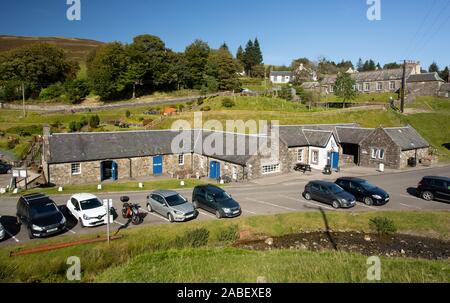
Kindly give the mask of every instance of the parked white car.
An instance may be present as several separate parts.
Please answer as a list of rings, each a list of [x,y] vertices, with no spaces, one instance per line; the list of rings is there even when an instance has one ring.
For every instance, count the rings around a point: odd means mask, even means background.
[[[6,234],[6,232],[4,228],[0,222],[0,240],[3,240],[5,238]]]
[[[67,203],[67,207],[73,216],[78,220],[81,227],[93,227],[102,225],[107,223],[107,206],[99,199],[95,195],[89,194],[84,193],[82,194],[77,194],[73,196],[69,199]],[[112,213],[110,216],[110,223],[114,222]]]

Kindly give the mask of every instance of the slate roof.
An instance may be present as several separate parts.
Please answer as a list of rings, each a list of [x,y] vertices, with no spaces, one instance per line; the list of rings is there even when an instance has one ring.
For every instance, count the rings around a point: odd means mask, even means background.
[[[292,76],[293,74],[293,72],[289,71],[272,71],[270,74],[270,76]]]
[[[407,80],[407,82],[411,83],[414,82],[430,82],[437,81],[444,82],[444,80],[435,72],[431,73],[427,73],[412,75],[411,74]]]
[[[255,155],[254,151],[250,147],[250,143],[261,144],[267,141],[266,137],[248,136],[228,133],[204,131],[205,130],[188,130],[183,133],[169,130],[167,131],[137,131],[125,132],[91,133],[54,134],[49,137],[49,150],[51,151],[47,160],[49,164],[68,163],[140,157],[195,152],[214,158],[241,165],[245,165],[251,157]],[[172,143],[176,137],[181,134],[186,135],[186,138],[190,138],[190,142],[186,146],[182,145],[176,147],[180,150],[173,150]],[[204,140],[210,140],[212,142],[224,142],[222,148],[210,151],[202,148]],[[230,142],[235,142],[235,148],[231,153],[227,151],[227,147],[231,146]],[[242,150],[237,148],[242,145],[246,147]]]
[[[303,132],[305,136],[308,141],[310,146],[318,147],[322,147],[322,148],[326,147],[330,139],[330,138],[333,134],[334,133],[330,131],[310,130],[306,130],[306,128]]]
[[[397,145],[404,151],[418,149],[422,148],[426,148],[430,146],[426,140],[413,128],[410,126],[406,127],[396,128],[385,128],[384,130],[393,141]]]
[[[398,80],[402,79],[403,73],[403,69],[401,68],[399,69],[393,69],[385,70],[383,69],[374,71],[362,72],[352,73],[351,76],[356,82],[366,82],[385,81]],[[329,75],[331,76],[326,76],[322,82],[322,84],[328,85],[332,84],[336,81],[337,75]],[[407,69],[407,73],[406,76],[408,77],[412,74],[412,69]]]
[[[373,129],[364,128],[346,127],[337,127],[337,131],[339,140],[339,143],[353,144],[358,145],[368,136],[375,130]]]

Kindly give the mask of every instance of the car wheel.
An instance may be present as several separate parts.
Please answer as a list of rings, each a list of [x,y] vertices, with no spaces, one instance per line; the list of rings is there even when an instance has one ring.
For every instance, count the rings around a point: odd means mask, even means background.
[[[427,201],[431,201],[434,200],[434,196],[432,192],[428,191],[424,191],[426,192],[423,192],[421,196],[422,196],[423,199]]]
[[[170,223],[173,223],[174,221],[173,215],[170,213],[168,215],[168,219]]]
[[[368,197],[364,198],[364,203],[368,206],[372,206],[373,204],[373,199],[371,197]]]
[[[82,219],[80,217],[78,221],[79,221],[79,224],[81,228],[85,228],[85,224],[84,226]]]
[[[335,200],[334,202],[333,200],[332,207],[335,209],[339,209],[341,206],[339,202]]]
[[[304,195],[304,198],[307,200],[311,200],[312,198],[310,193],[306,192]]]
[[[150,203],[149,204],[148,202],[147,207],[148,212],[152,213],[153,211],[152,207]]]
[[[219,210],[216,210],[215,214],[217,218],[217,219],[221,219],[222,217],[222,215]]]

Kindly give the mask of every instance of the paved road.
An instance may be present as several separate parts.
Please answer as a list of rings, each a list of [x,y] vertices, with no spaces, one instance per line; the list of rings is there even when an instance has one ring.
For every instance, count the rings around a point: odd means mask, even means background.
[[[243,210],[243,216],[264,215],[294,212],[315,211],[321,207],[328,211],[335,211],[330,206],[312,201],[307,201],[300,196],[307,181],[295,181],[268,185],[248,184],[231,187],[226,190],[240,203]],[[450,204],[439,202],[427,202],[414,196],[414,188],[423,176],[430,175],[450,176],[450,166],[422,170],[364,177],[369,181],[386,190],[392,195],[390,203],[382,207],[371,207],[360,203],[354,208],[350,210],[336,210],[342,212],[358,212],[388,210],[409,211],[432,210],[439,210],[450,211]],[[0,245],[29,241],[26,231],[18,229],[14,224],[15,220],[14,216],[17,198],[0,198],[0,212],[2,216],[2,221],[10,234],[9,238],[3,241]],[[113,199],[115,208],[120,209],[120,195],[129,195],[133,202],[139,202],[144,208],[146,193],[141,193],[115,194],[103,194],[98,197],[102,199]],[[69,220],[70,227],[63,235],[94,233],[102,233],[107,227],[89,228],[81,229],[74,220]],[[143,224],[169,224],[168,220],[154,213],[147,214]],[[216,220],[214,215],[201,210],[197,220]],[[59,205],[64,205],[69,198],[69,195],[59,195],[52,197]],[[113,230],[118,229],[126,222],[120,217],[113,223]],[[179,190],[179,192],[190,199],[192,194],[192,190]],[[175,224],[190,224],[188,222]]]

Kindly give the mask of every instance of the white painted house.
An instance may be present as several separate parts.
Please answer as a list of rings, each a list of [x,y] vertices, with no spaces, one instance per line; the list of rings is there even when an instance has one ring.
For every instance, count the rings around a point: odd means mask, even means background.
[[[270,74],[270,81],[274,84],[287,84],[291,82],[294,78],[294,74],[292,72],[288,71],[272,71]]]
[[[327,142],[325,146],[321,143],[317,142],[310,142],[311,146],[309,148],[309,163],[312,168],[315,169],[321,170],[331,163],[333,167],[337,167],[339,162],[339,148],[336,140],[333,133],[332,135],[328,132],[324,132],[324,134],[329,135],[328,139],[321,142]],[[308,138],[308,132],[306,129],[305,134]],[[314,136],[317,136],[317,130],[315,130]],[[333,163],[337,162],[334,166],[333,164]]]

